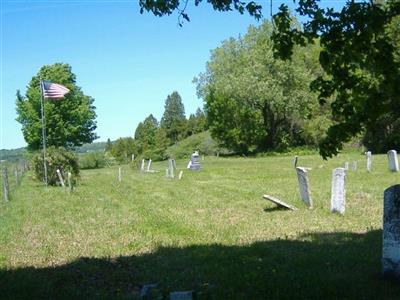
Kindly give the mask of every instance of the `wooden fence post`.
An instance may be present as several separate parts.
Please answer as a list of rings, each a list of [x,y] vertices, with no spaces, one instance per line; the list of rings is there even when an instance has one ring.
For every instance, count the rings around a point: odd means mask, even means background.
[[[7,169],[5,166],[2,170],[2,174],[3,188],[3,198],[5,202],[9,201],[9,189],[8,178]]]

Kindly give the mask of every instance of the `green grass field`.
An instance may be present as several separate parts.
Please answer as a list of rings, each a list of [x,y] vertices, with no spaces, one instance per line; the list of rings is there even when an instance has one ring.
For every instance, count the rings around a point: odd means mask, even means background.
[[[312,210],[306,208],[299,199],[297,179],[290,155],[261,158],[205,158],[202,172],[190,172],[185,169],[182,181],[165,179],[166,162],[154,163],[153,167],[161,173],[143,174],[128,166],[123,166],[123,182],[117,182],[117,167],[82,172],[80,183],[71,195],[60,188],[43,188],[28,172],[10,203],[0,203],[0,299],[59,299],[64,298],[137,299],[142,284],[158,283],[158,295],[164,295],[177,290],[196,290],[200,299],[400,299],[400,284],[383,280],[380,274],[381,262],[383,190],[391,185],[400,183],[400,174],[388,172],[386,155],[373,156],[373,173],[366,173],[366,158],[358,154],[343,154],[335,159],[324,161],[317,156],[301,156],[299,166],[313,167],[309,175],[314,206]],[[348,171],[346,212],[344,216],[330,213],[331,170],[354,160],[358,160],[358,171]],[[297,212],[278,209],[261,197],[265,193],[275,196],[297,207]],[[177,161],[178,169],[184,169],[187,161]]]

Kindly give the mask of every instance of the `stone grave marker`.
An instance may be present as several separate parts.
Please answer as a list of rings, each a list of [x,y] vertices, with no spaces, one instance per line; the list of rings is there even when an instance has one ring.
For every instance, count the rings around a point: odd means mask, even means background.
[[[170,300],[192,300],[193,298],[193,292],[191,291],[179,291],[175,292],[171,292],[170,295]]]
[[[357,170],[357,161],[353,161],[352,164],[352,170],[355,171]]]
[[[370,172],[371,172],[372,164],[372,155],[371,151],[367,151],[366,153],[367,161],[367,171]]]
[[[344,167],[344,168],[346,171],[349,170],[349,162],[345,162]]]
[[[266,195],[263,195],[263,198],[270,201],[279,206],[282,207],[292,210],[297,210],[297,208],[282,201],[272,196],[268,195],[264,194]]]
[[[68,172],[67,175],[68,188],[68,192],[71,193],[73,189],[71,178],[71,172]]]
[[[344,168],[337,168],[333,170],[332,175],[331,199],[331,212],[339,212],[340,214],[344,214],[345,210],[345,203],[346,193],[345,189],[346,171]]]
[[[190,164],[188,165],[190,170],[196,170],[196,171],[201,169],[201,166],[199,160],[199,155],[197,151],[193,152],[195,153],[192,153],[190,161]]]
[[[308,169],[303,167],[296,167],[296,169],[298,180],[300,193],[301,199],[309,208],[312,208],[313,206],[310,189],[309,186],[309,181],[307,171],[308,173]]]
[[[178,179],[181,180],[183,175],[183,171],[181,170],[179,173]]]
[[[118,181],[121,182],[122,180],[122,172],[121,167],[119,167],[118,172]]]
[[[398,161],[397,154],[396,150],[391,150],[387,152],[388,158],[388,160],[389,170],[393,172],[399,172],[399,166]]]
[[[62,177],[62,175],[59,169],[57,169],[56,172],[62,187],[65,187],[64,181]]]
[[[382,266],[383,276],[386,278],[390,278],[400,280],[400,185],[395,185],[388,188],[384,191],[384,200],[383,223],[383,234],[382,257]]]
[[[153,160],[149,159],[147,167],[147,172],[150,172],[151,168],[151,165],[152,161]]]
[[[143,172],[144,172],[145,165],[145,161],[146,160],[142,159],[141,166],[140,170]]]

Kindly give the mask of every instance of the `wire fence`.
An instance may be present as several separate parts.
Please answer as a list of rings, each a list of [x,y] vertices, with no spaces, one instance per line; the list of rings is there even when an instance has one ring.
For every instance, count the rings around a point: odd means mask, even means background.
[[[0,165],[1,172],[0,177],[0,186],[1,184],[0,199],[6,202],[10,201],[13,197],[16,191],[20,185],[23,177],[26,172],[29,168],[28,162],[25,160],[20,160],[16,162],[12,162],[2,161]]]

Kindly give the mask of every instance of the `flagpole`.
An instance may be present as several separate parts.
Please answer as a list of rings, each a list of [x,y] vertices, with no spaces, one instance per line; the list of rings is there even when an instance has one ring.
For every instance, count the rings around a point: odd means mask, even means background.
[[[48,183],[47,169],[46,158],[46,146],[45,127],[45,121],[44,104],[43,85],[43,83],[41,79],[40,80],[41,102],[41,115],[42,131],[42,135],[43,155],[44,175],[45,186],[47,187]]]

